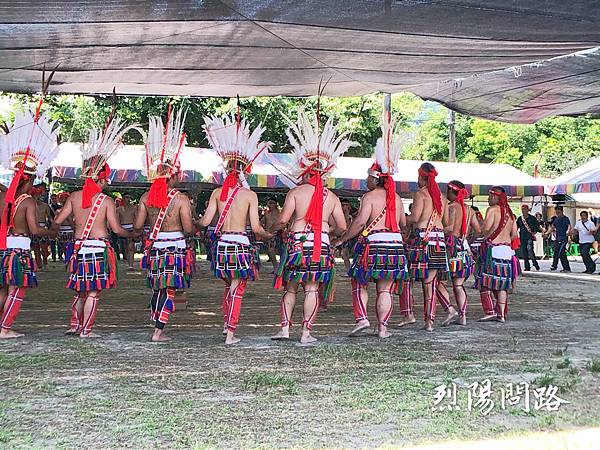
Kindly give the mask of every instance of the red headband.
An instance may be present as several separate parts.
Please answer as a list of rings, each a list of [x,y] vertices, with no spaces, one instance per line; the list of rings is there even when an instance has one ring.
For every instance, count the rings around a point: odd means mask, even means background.
[[[499,196],[498,206],[499,204],[501,211],[501,224],[505,223],[506,214],[510,217],[514,218],[514,214],[512,212],[508,203],[508,198],[506,193],[500,190],[495,188],[491,188],[488,192],[493,195]]]
[[[312,262],[319,262],[321,257],[323,211],[324,197],[324,191],[322,177],[322,172],[314,167],[317,162],[316,160],[315,162],[305,170],[304,174],[309,174],[310,176],[308,183],[314,186],[314,190],[309,207],[306,213],[305,218],[306,223],[311,226],[314,237],[314,244],[312,256]]]
[[[438,174],[436,170],[433,168],[429,171],[424,170],[423,168],[419,168],[418,172],[419,176],[427,178],[428,183],[427,188],[432,200],[433,205],[436,212],[441,215],[442,211],[442,197],[440,189],[435,180],[435,178]]]
[[[469,193],[466,189],[459,186],[453,183],[449,183],[447,187],[456,192],[456,201],[461,207],[463,215],[462,216],[462,222],[461,229],[463,237],[467,231],[467,216],[466,211],[465,198],[468,198]]]

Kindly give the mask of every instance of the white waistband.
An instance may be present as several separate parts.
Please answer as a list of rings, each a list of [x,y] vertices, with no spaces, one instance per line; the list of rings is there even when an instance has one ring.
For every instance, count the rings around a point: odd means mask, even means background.
[[[83,240],[79,239],[75,241],[81,245],[81,246],[78,252],[80,254],[102,253],[106,247],[106,243],[101,240],[91,239]]]
[[[372,243],[382,242],[386,244],[386,246],[392,247],[397,246],[402,246],[402,234],[398,232],[374,231],[368,235],[367,239]],[[397,242],[390,242],[395,241]]]
[[[445,236],[443,231],[432,231],[428,233],[428,236],[431,237],[444,238]],[[427,233],[424,231],[421,231],[420,230],[419,235],[422,239],[425,235]]]
[[[18,249],[29,250],[31,243],[31,238],[24,236],[7,236],[7,249]]]
[[[492,258],[499,259],[507,260],[512,259],[512,258],[515,253],[509,245],[500,245],[492,247]]]
[[[132,230],[133,228],[133,224],[122,224],[122,227],[127,230]]]
[[[186,243],[183,232],[178,231],[172,232],[158,232],[156,240],[153,244],[153,248],[162,249],[170,247],[176,247],[180,249],[182,248],[186,248]]]
[[[59,232],[70,233],[72,233],[74,230],[72,226],[69,226],[61,225],[59,229]]]
[[[223,233],[222,233],[219,239],[218,245],[222,246],[226,246],[230,242],[233,242],[242,244],[246,245],[250,245],[250,242],[248,236],[244,235],[236,234],[229,234],[225,232]],[[222,242],[222,240],[225,240],[229,242],[223,242]]]
[[[297,241],[301,240],[299,239],[302,235],[306,236],[306,241],[304,241],[303,245],[307,247],[311,247],[314,246],[314,233],[312,232],[308,233],[300,232],[294,232],[294,237],[296,241]],[[321,233],[321,238],[322,244],[326,244],[329,245],[330,241],[328,233],[324,232]]]

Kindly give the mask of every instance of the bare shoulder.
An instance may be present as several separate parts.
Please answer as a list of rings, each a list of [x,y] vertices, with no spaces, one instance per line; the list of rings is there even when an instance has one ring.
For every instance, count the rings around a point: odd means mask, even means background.
[[[420,190],[418,190],[414,193],[413,198],[415,199],[419,198],[423,198],[425,194],[424,195],[424,191]]]
[[[23,207],[32,207],[37,208],[37,202],[33,197],[29,197],[25,199],[21,203]]]

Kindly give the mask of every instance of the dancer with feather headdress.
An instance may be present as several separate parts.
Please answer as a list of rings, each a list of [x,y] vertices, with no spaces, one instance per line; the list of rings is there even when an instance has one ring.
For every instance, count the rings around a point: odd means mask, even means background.
[[[223,296],[223,308],[225,344],[230,345],[241,341],[235,335],[240,314],[243,295],[248,280],[253,280],[257,277],[258,269],[257,255],[249,239],[246,227],[248,219],[253,232],[260,238],[270,239],[273,235],[266,232],[260,223],[258,212],[258,199],[256,194],[248,188],[245,175],[250,173],[253,162],[262,152],[270,147],[272,143],[259,141],[265,128],[258,126],[252,133],[246,121],[241,119],[238,102],[238,110],[235,117],[205,117],[203,126],[212,149],[223,159],[223,169],[226,174],[223,185],[212,192],[205,214],[197,223],[203,227],[210,225],[215,215],[219,215],[213,237],[214,243],[211,264],[215,277],[222,279],[226,284]]]
[[[162,333],[174,309],[174,300],[176,292],[190,287],[192,269],[194,258],[192,251],[187,245],[186,238],[194,233],[190,200],[186,195],[178,191],[176,187],[180,178],[180,156],[185,144],[186,135],[183,131],[185,116],[181,111],[175,114],[169,104],[167,119],[164,126],[160,117],[149,117],[149,130],[145,145],[144,169],[147,179],[152,182],[150,190],[144,193],[140,199],[134,221],[134,230],[141,234],[148,219],[151,229],[149,236],[146,240],[142,266],[147,272],[147,285],[152,290],[150,319],[155,328],[151,340],[158,343],[171,339]]]
[[[289,331],[299,285],[304,287],[305,296],[301,343],[308,343],[317,341],[311,334],[319,306],[318,296],[319,286],[323,284],[323,296],[330,299],[333,295],[334,267],[334,252],[329,239],[329,219],[333,218],[338,234],[346,231],[346,222],[339,198],[323,186],[324,178],[335,168],[337,159],[355,143],[346,138],[347,133],[339,133],[331,118],[326,123],[321,132],[319,109],[318,104],[315,120],[311,121],[302,109],[298,109],[298,118],[296,123],[290,121],[290,128],[285,131],[294,149],[293,157],[289,167],[283,169],[298,180],[299,185],[288,192],[280,219],[279,227],[283,227],[289,223],[289,237],[280,261],[275,280],[275,288],[285,288],[280,307],[281,331],[272,337],[273,341],[289,339]]]
[[[349,336],[353,336],[370,327],[367,310],[368,297],[367,286],[369,281],[375,281],[377,292],[376,303],[377,333],[380,338],[390,337],[387,327],[393,310],[392,291],[397,291],[402,288],[402,281],[407,275],[407,261],[400,227],[405,227],[405,217],[401,197],[397,194],[393,176],[397,171],[398,161],[404,142],[397,125],[392,122],[390,111],[384,111],[382,123],[382,137],[378,139],[375,151],[375,162],[368,171],[367,184],[369,192],[362,197],[360,208],[349,229],[335,244],[339,245],[361,234],[355,248],[354,258],[348,274],[352,279],[352,293],[353,307],[356,325]]]
[[[58,153],[57,137],[60,128],[44,113],[40,112],[42,100],[35,113],[28,109],[16,113],[14,121],[7,135],[1,137],[0,144],[1,165],[12,169],[15,173],[7,191],[0,193],[0,210],[2,219],[0,227],[0,251],[1,261],[0,268],[2,288],[0,290],[0,338],[14,338],[22,336],[11,329],[20,309],[27,288],[36,287],[37,283],[34,261],[30,249],[32,236],[46,237],[50,235],[49,231],[39,226],[36,215],[36,201],[31,195],[34,179],[45,177],[47,169]]]
[[[65,257],[69,274],[67,287],[75,291],[71,309],[71,323],[67,334],[78,335],[82,338],[99,337],[92,330],[95,321],[101,290],[116,288],[117,272],[116,256],[109,239],[108,224],[113,232],[122,237],[133,237],[132,233],[121,227],[116,212],[114,201],[103,192],[109,184],[111,170],[107,162],[120,146],[124,134],[137,126],[126,126],[115,116],[113,110],[104,129],[89,129],[89,142],[82,149],[82,161],[81,178],[85,179],[83,189],[73,192],[67,199],[61,211],[55,219],[53,225],[55,231],[72,216],[75,224],[75,239],[68,247]]]

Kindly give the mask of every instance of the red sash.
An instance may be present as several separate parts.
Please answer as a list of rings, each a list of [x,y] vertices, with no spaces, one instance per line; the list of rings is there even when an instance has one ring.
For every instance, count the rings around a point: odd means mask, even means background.
[[[92,207],[88,215],[88,217],[80,239],[76,239],[75,250],[79,249],[82,241],[84,241],[88,239],[100,208],[102,204],[106,197],[105,194],[100,193],[97,198]]]
[[[222,227],[226,218],[228,215],[233,202],[236,196],[241,189],[241,187],[238,183],[227,199],[226,203],[223,210],[220,215],[214,231],[212,235],[217,235]]]
[[[24,193],[19,196],[14,202],[11,214],[8,231],[10,234],[10,232],[14,227],[14,218],[16,214],[18,208],[23,201],[32,196]]]
[[[530,234],[533,241],[536,241],[537,238],[529,226],[526,219],[522,217],[522,221],[524,226],[528,232]]]
[[[166,207],[160,209],[159,213],[152,230],[146,243],[146,248],[150,248],[155,240],[162,227],[167,211],[176,195],[179,192],[175,189],[173,189],[168,193],[167,198]]]

